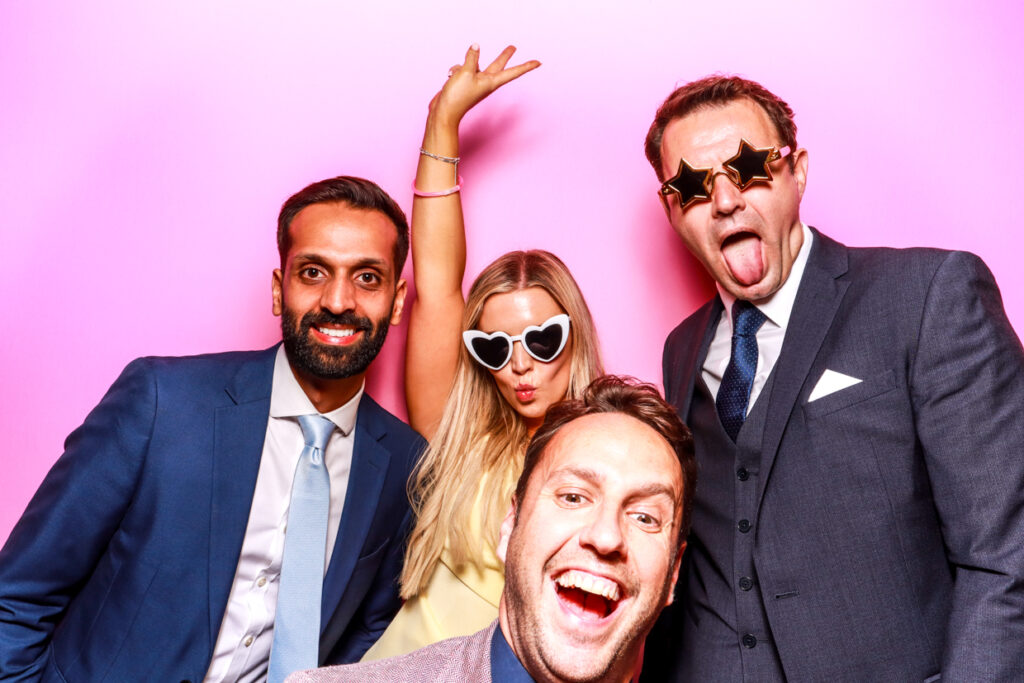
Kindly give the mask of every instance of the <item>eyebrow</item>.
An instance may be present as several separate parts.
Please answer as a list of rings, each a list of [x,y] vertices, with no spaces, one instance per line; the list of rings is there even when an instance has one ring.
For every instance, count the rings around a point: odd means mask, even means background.
[[[342,267],[353,269],[359,269],[368,267],[372,267],[382,271],[390,272],[390,262],[386,259],[370,257],[362,257],[351,263],[342,263]],[[318,263],[334,267],[330,260],[323,255],[315,252],[297,253],[292,260],[293,263]]]
[[[630,499],[651,497],[659,495],[664,495],[674,502],[678,499],[671,486],[659,481],[652,481],[643,484],[628,494]],[[592,483],[600,483],[606,479],[605,475],[590,468],[573,466],[567,466],[555,472],[555,476],[571,475]]]

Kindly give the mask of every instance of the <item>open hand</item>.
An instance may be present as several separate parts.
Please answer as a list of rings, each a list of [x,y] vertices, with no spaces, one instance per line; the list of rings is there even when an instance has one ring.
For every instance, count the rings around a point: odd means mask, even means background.
[[[507,66],[508,62],[517,49],[513,46],[508,46],[482,71],[479,67],[480,46],[474,45],[467,50],[464,63],[453,66],[450,70],[448,79],[440,91],[430,102],[430,114],[444,124],[457,126],[466,112],[501,86],[540,66],[540,61],[531,60],[515,66]]]

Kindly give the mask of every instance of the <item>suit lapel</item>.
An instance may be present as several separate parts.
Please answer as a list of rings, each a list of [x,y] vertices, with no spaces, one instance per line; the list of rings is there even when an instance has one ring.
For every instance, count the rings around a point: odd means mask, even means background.
[[[225,389],[233,404],[216,409],[214,444],[212,456],[212,493],[210,519],[209,594],[209,618],[212,650],[216,643],[237,565],[248,520],[263,448],[269,414],[275,347],[263,353],[256,359],[242,365]]]
[[[324,581],[322,597],[321,630],[325,628],[340,602],[374,518],[390,462],[390,453],[378,442],[385,434],[383,423],[376,414],[382,410],[369,396],[364,394],[358,410],[354,438],[352,463],[344,506],[335,545]]]
[[[814,231],[814,241],[797,294],[779,358],[774,369],[774,382],[769,399],[761,452],[763,474],[758,495],[759,506],[784,432],[811,367],[831,326],[849,283],[838,279],[849,268],[846,247]]]
[[[699,345],[684,345],[681,349],[678,360],[681,374],[681,382],[678,387],[680,401],[674,401],[672,397],[667,397],[669,401],[679,406],[679,416],[688,423],[689,408],[692,402],[696,380],[700,373],[721,314],[724,309],[720,297],[716,295],[698,314],[699,318],[695,322],[694,330],[704,330],[702,340]]]

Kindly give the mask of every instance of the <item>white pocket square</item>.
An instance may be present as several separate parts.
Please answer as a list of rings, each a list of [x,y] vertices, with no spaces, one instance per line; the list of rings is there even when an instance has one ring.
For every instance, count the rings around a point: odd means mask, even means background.
[[[857,378],[827,369],[826,369],[812,391],[808,398],[808,403],[815,401],[821,398],[861,382],[862,380]]]

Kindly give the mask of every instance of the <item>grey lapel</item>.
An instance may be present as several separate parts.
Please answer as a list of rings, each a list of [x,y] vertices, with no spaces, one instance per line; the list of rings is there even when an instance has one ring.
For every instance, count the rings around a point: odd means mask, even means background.
[[[274,361],[276,346],[243,365],[224,389],[234,404],[216,409],[214,445],[211,461],[212,496],[210,518],[209,585],[209,617],[212,653],[219,632],[237,565],[251,507],[268,422]]]
[[[837,279],[848,271],[848,256],[846,247],[822,235],[813,229],[814,241],[796,298],[780,356],[773,371],[774,383],[769,400],[761,452],[762,472],[758,501],[759,507],[785,429],[809,372],[850,283]]]
[[[699,313],[701,317],[696,321],[694,329],[704,330],[702,341],[699,345],[688,345],[684,347],[686,353],[679,360],[679,366],[682,372],[680,384],[677,388],[681,401],[675,403],[679,406],[679,417],[688,423],[688,415],[693,396],[696,379],[700,373],[721,314],[725,308],[720,298],[717,294]],[[667,398],[672,403],[672,396]]]

